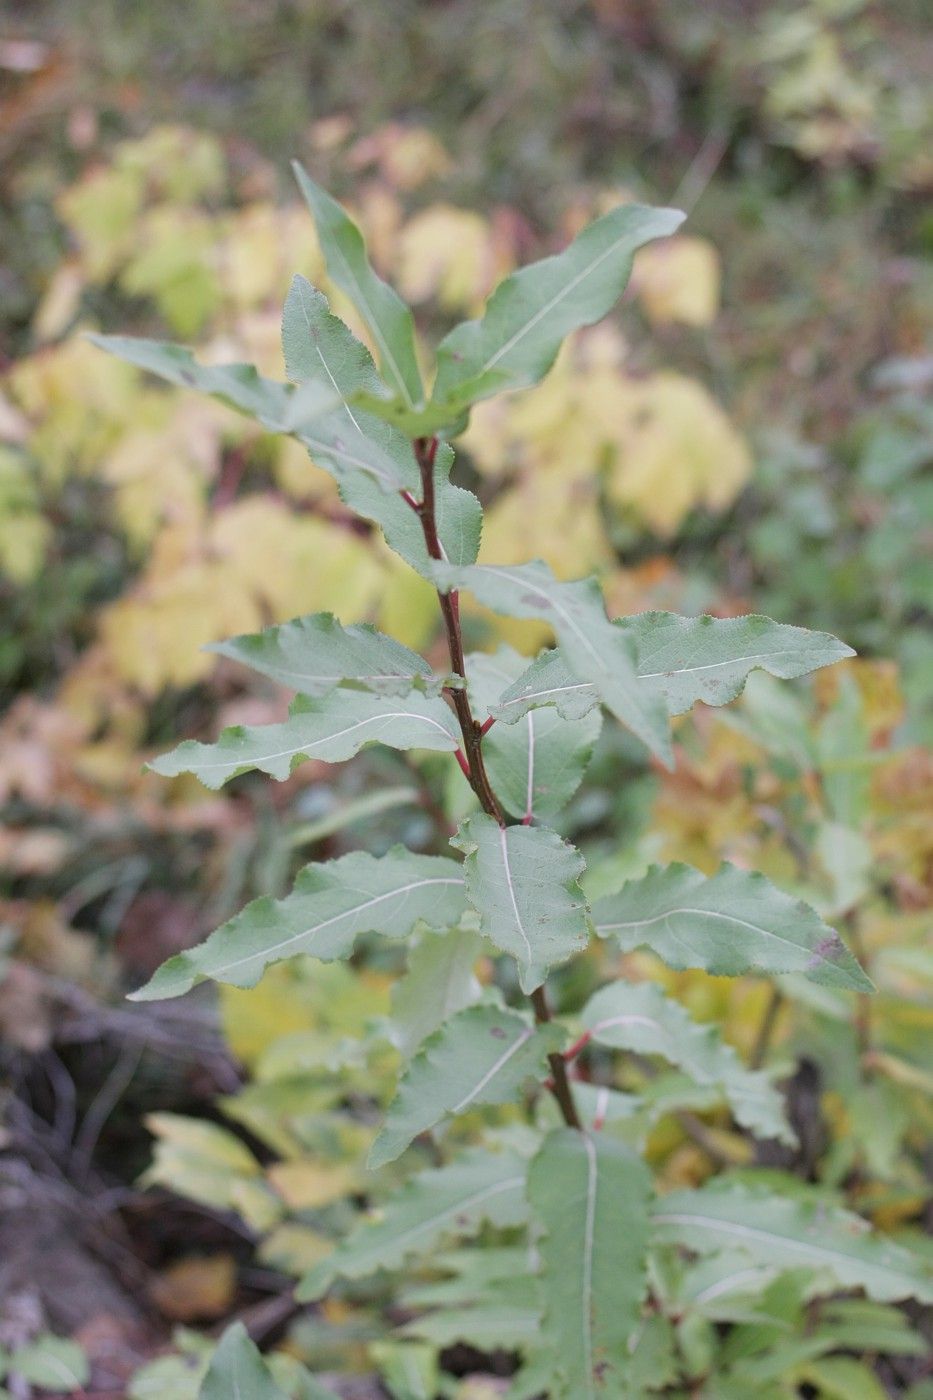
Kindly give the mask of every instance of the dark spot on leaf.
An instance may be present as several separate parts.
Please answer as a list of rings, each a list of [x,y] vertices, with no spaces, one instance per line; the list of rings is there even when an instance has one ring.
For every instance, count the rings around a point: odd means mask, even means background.
[[[197,376],[191,371],[183,368],[180,372],[180,377],[185,384],[192,386],[197,386]]]
[[[820,940],[816,946],[808,964],[808,969],[815,969],[824,961],[838,958],[842,950],[842,946],[838,938],[834,935],[830,935]]]
[[[507,1039],[507,1033],[505,1029],[501,1027],[495,1026],[490,1029],[490,1033],[494,1038],[501,1039]]]

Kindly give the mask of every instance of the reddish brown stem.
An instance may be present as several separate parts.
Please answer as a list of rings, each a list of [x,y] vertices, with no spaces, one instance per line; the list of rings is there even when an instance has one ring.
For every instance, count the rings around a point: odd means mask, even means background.
[[[567,1050],[563,1052],[563,1057],[566,1062],[574,1060],[590,1042],[592,1038],[592,1031],[585,1031]]]
[[[551,1071],[551,1078],[548,1085],[556,1100],[566,1124],[582,1131],[582,1125],[578,1115],[569,1081],[563,1056],[559,1053],[552,1053],[548,1058]],[[551,1015],[543,986],[536,989],[531,996],[536,1022],[540,1025],[551,1021]]]
[[[459,600],[456,591],[445,593],[438,589],[438,598],[445,626],[452,673],[464,682],[461,686],[446,692],[457,715],[463,740],[463,751],[457,750],[456,756],[484,811],[502,827],[506,825],[504,813],[490,783],[482,753],[482,738],[493,722],[491,716],[481,726],[473,716],[465,683],[466,672],[459,612]],[[422,501],[417,503],[408,491],[402,493],[421,521],[427,552],[432,559],[439,561],[445,558],[437,530],[434,473],[433,468],[438,445],[437,437],[415,439],[412,445],[421,475]],[[552,1075],[547,1086],[554,1095],[566,1125],[583,1130],[573,1098],[563,1056],[556,1052],[548,1057]],[[543,987],[538,987],[531,997],[536,1022],[540,1025],[551,1021],[551,1016]]]

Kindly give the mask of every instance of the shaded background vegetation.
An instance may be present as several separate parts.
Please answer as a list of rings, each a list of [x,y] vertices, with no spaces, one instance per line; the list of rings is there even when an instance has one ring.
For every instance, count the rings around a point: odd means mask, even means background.
[[[737,712],[683,724],[677,774],[660,776],[622,735],[604,738],[594,779],[568,818],[599,879],[659,858],[757,865],[843,923],[882,990],[872,1010],[772,998],[765,986],[666,974],[697,1015],[717,1016],[746,1055],[784,1064],[803,1145],[799,1159],[776,1164],[840,1192],[887,1230],[918,1232],[923,1223],[930,956],[922,941],[933,889],[931,730],[930,242],[931,120],[924,87],[933,48],[920,3],[637,3],[633,0],[408,3],[35,0],[7,5],[0,35],[0,357],[0,652],[5,958],[0,1004],[7,1086],[0,1319],[5,1329],[77,1334],[112,1394],[180,1321],[203,1323],[238,1312],[318,1365],[370,1371],[380,1300],[293,1322],[286,1279],[363,1188],[346,1163],[359,1144],[296,1129],[289,1108],[258,1093],[284,1030],[346,1031],[340,1016],[384,1015],[394,963],[369,967],[369,1006],[335,983],[332,1024],[302,979],[274,978],[255,992],[129,1011],[121,993],[259,891],[279,892],[301,861],[400,839],[429,850],[438,804],[460,800],[437,766],[373,752],[336,771],[311,765],[279,789],[241,779],[221,797],[140,774],[141,762],[171,736],[276,714],[282,700],[202,653],[202,642],[313,608],[373,619],[414,645],[432,647],[432,605],[419,584],[348,523],[323,475],[220,409],[163,392],[85,345],[86,327],[164,335],[280,370],[276,322],[291,272],[321,275],[313,231],[291,188],[287,158],[296,154],[361,214],[378,264],[414,298],[426,340],[477,306],[500,273],[565,241],[586,217],[620,195],[684,205],[691,217],[679,247],[642,263],[628,306],[577,345],[542,389],[475,419],[459,470],[490,506],[486,557],[544,555],[563,576],[600,569],[616,610],[755,611],[843,635],[861,661],[786,695],[754,685]],[[752,1145],[713,1113],[698,1132],[662,1122],[650,1148],[662,1181],[689,1181],[750,1156]],[[162,1139],[150,1192],[135,1185],[153,1154],[144,1116],[165,1111],[215,1122],[219,1136],[187,1146],[178,1119],[149,1120]],[[892,1395],[920,1377],[918,1361],[884,1357],[874,1369]],[[534,643],[476,613],[468,623],[475,644]],[[833,1392],[791,1372],[789,1394]],[[242,1125],[252,1152],[240,1158],[229,1120]],[[380,810],[371,795],[387,783],[396,797]],[[491,1365],[459,1356],[452,1374]]]

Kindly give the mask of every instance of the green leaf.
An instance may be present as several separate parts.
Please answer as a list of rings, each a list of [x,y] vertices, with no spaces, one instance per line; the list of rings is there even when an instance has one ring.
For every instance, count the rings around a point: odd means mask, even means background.
[[[207,649],[239,662],[304,695],[321,697],[340,687],[357,688],[384,695],[407,695],[412,689],[437,690],[443,682],[435,679],[429,665],[419,654],[365,623],[345,627],[330,613],[316,613],[266,628],[258,633],[238,636],[210,645]]]
[[[409,1059],[424,1039],[456,1013],[477,1002],[482,989],[473,969],[485,945],[479,935],[468,929],[452,929],[446,933],[425,931],[410,952],[407,971],[392,987],[392,1013],[389,1035],[405,1060]]]
[[[304,1301],[321,1296],[337,1277],[362,1278],[382,1268],[396,1269],[413,1253],[428,1253],[440,1238],[451,1235],[465,1237],[474,1233],[487,1220],[499,1228],[523,1224],[528,1213],[524,1195],[526,1164],[517,1154],[482,1149],[463,1153],[455,1163],[419,1174],[404,1185],[387,1203],[376,1218],[361,1225],[302,1280],[296,1295]]]
[[[796,1382],[814,1386],[822,1400],[888,1400],[889,1392],[881,1383],[870,1366],[851,1357],[831,1357],[810,1360],[800,1366],[795,1377]]]
[[[665,612],[650,612],[612,621],[614,627],[635,639],[638,683],[649,693],[662,696],[672,716],[686,712],[698,701],[715,706],[731,703],[741,692],[750,672],[760,668],[779,678],[793,678],[855,654],[851,649],[830,634],[779,624],[764,616],[750,615],[735,618],[687,617]],[[596,687],[577,676],[560,650],[544,651],[500,698],[494,713],[507,723],[513,723],[535,706],[555,706],[566,719],[579,718],[599,702]]]
[[[194,773],[205,786],[216,790],[238,774],[258,769],[283,782],[300,762],[309,758],[333,763],[349,759],[367,744],[380,743],[398,749],[426,749],[453,752],[460,742],[455,717],[443,700],[414,693],[400,699],[350,690],[336,691],[319,698],[299,696],[292,703],[287,721],[265,726],[233,726],[223,731],[216,745],[184,740],[176,749],[153,760],[149,766],[162,776],[173,777],[186,772]]]
[[[465,1342],[481,1351],[506,1350],[521,1350],[528,1346],[540,1335],[540,1309],[512,1301],[501,1301],[495,1298],[489,1302],[444,1309],[421,1317],[407,1324],[403,1330],[406,1335],[423,1338],[441,1349]],[[522,1282],[527,1292],[531,1292],[533,1280],[524,1277]]]
[[[785,1119],[783,1099],[763,1072],[746,1070],[734,1049],[722,1041],[716,1027],[696,1023],[680,1003],[666,996],[656,984],[619,981],[599,989],[584,1007],[580,1020],[597,1043],[644,1054],[657,1055],[680,1067],[699,1084],[719,1086],[739,1123],[762,1138],[779,1138],[791,1144],[797,1142]]]
[[[415,468],[411,439],[419,435],[386,414],[385,389],[368,350],[339,318],[331,313],[326,297],[303,277],[295,276],[283,310],[282,343],[288,377],[298,383],[317,383],[327,390],[351,440],[359,435],[376,443],[395,460],[406,479],[420,476]],[[397,406],[402,413],[407,413],[402,404]]]
[[[344,472],[338,479],[341,498],[349,508],[382,528],[387,544],[420,574],[433,584],[436,565],[428,553],[419,517],[399,494],[385,494],[373,478],[359,472]],[[434,465],[436,514],[439,539],[450,566],[471,565],[477,557],[482,527],[482,509],[476,496],[466,489],[452,485],[449,478],[455,454],[448,444],[440,443]],[[420,481],[410,488],[415,495],[420,495]]]
[[[423,401],[423,392],[415,349],[414,326],[411,312],[394,290],[379,278],[370,265],[362,234],[340,205],[313,181],[296,160],[293,169],[301,191],[314,217],[329,276],[350,298],[363,318],[377,346],[382,372],[394,392],[412,409]]]
[[[549,1054],[556,1052],[565,1039],[564,1028],[551,1024],[537,1028],[526,1017],[508,1009],[481,1004],[457,1012],[425,1042],[400,1081],[396,1096],[388,1108],[384,1128],[374,1142],[367,1165],[373,1170],[397,1158],[419,1134],[431,1128],[445,1116],[461,1114],[476,1105],[504,1103],[516,1097],[527,1080],[539,1076]]]
[[[398,398],[388,399],[363,390],[353,395],[353,402],[370,415],[382,419],[410,439],[435,435],[443,431],[447,437],[455,437],[465,430],[467,423],[465,411],[472,399],[471,393],[456,396],[444,403],[431,403],[412,409]],[[505,376],[490,375],[490,379],[505,387]]]
[[[438,1392],[439,1380],[439,1367],[436,1348],[413,1342],[400,1342],[393,1340],[370,1344],[369,1355],[378,1368],[384,1385],[393,1400],[434,1400]]]
[[[342,320],[331,312],[326,296],[303,277],[295,275],[284,303],[282,323],[282,345],[288,379],[295,383],[314,381],[329,384],[337,397],[346,400],[362,389],[377,394],[384,390],[370,352]]]
[[[178,386],[197,390],[222,400],[232,407],[256,419],[272,430],[281,431],[293,391],[287,385],[261,377],[253,364],[239,363],[211,366],[199,364],[189,349],[180,345],[143,338],[89,334],[90,341],[102,350]]]
[[[211,1360],[199,1393],[199,1400],[287,1400],[286,1395],[276,1384],[260,1353],[241,1322],[236,1322],[226,1329]]]
[[[468,588],[481,603],[498,613],[521,618],[538,618],[552,625],[565,659],[579,680],[593,685],[602,703],[667,765],[671,762],[669,716],[663,698],[638,684],[637,655],[633,637],[608,620],[599,583],[593,578],[568,582],[559,581],[541,560],[518,566],[479,565],[458,569],[436,564],[434,572],[440,588]]]
[[[642,879],[627,883],[619,893],[595,903],[592,916],[597,933],[616,942],[624,952],[646,945],[675,969],[701,968],[714,975],[738,976],[747,972],[802,973],[815,983],[867,992],[875,989],[841,939],[807,904],[778,889],[760,873],[745,871],[726,863],[710,878],[688,865],[679,863],[652,867]]]
[[[503,690],[492,711],[498,721],[513,725],[533,709],[553,707],[566,721],[582,720],[601,702],[594,684],[580,679],[570,667],[560,648],[552,648],[541,652],[538,656],[510,686]]]
[[[416,489],[420,479],[410,446],[377,421],[373,433],[366,431],[371,425],[362,418],[350,422],[345,406],[336,406],[336,397],[329,387],[316,380],[296,388],[261,377],[252,365],[240,364],[209,366],[199,364],[185,347],[148,340],[94,335],[90,339],[101,348],[176,385],[205,392],[255,419],[271,431],[294,436],[306,446],[316,462],[342,482],[347,474],[361,473],[383,494]]]
[[[831,1287],[862,1290],[880,1302],[910,1297],[933,1303],[933,1275],[921,1258],[873,1233],[866,1221],[851,1212],[828,1206],[822,1194],[811,1200],[778,1196],[717,1180],[701,1189],[675,1191],[656,1204],[652,1216],[654,1234],[659,1241],[671,1242],[701,1253],[716,1252],[726,1247],[740,1249],[753,1261],[788,1269],[808,1268],[829,1281]]]
[[[483,755],[492,785],[505,807],[516,816],[545,818],[559,812],[572,797],[584,775],[601,728],[601,715],[595,710],[579,720],[569,721],[553,708],[525,715],[523,724],[492,727],[483,740]],[[525,659],[508,647],[502,647],[494,655],[474,654],[467,659],[468,686],[475,711],[481,716],[494,714],[500,694],[524,671]]]
[[[627,286],[635,251],[651,240],[673,234],[685,217],[677,210],[651,208],[632,204],[617,207],[585,228],[562,253],[527,266],[504,280],[491,296],[482,319],[461,323],[445,337],[438,349],[434,402],[475,400],[506,387],[530,385],[541,379],[552,365],[565,336],[604,317]]]
[[[16,1349],[9,1358],[9,1369],[29,1384],[57,1394],[75,1392],[86,1385],[90,1377],[90,1366],[83,1350],[76,1342],[45,1333],[34,1341]]]
[[[291,893],[279,901],[265,895],[253,901],[199,945],[166,961],[146,986],[132,995],[134,1000],[150,1000],[180,995],[207,978],[242,987],[254,986],[267,965],[301,954],[309,954],[324,962],[350,956],[357,936],[374,931],[389,939],[405,938],[422,919],[438,927],[455,926],[463,912],[466,897],[461,865],[447,858],[414,854],[399,846],[380,858],[356,851],[332,861],[308,865],[299,874]]]
[[[299,390],[261,377],[251,365],[203,366],[183,347],[132,338],[91,336],[96,345],[175,384],[211,394],[252,417],[270,431],[292,435],[304,444],[316,463],[335,477],[342,501],[357,514],[381,527],[389,546],[425,577],[433,581],[433,564],[426,547],[420,520],[400,494],[401,490],[420,493],[420,476],[409,441],[385,424],[358,410],[349,417],[346,405],[335,406],[336,394],[319,379],[306,382]],[[450,565],[470,565],[477,558],[483,513],[474,494],[449,482],[454,455],[448,444],[441,444],[434,464],[438,535]],[[353,396],[353,345],[360,345],[338,319],[321,310],[319,323],[326,331],[333,326],[337,344],[322,339],[338,389]]]
[[[560,1384],[550,1394],[570,1400],[590,1400],[617,1395],[647,1286],[646,1258],[651,1180],[647,1167],[615,1139],[562,1128],[550,1134],[529,1168],[528,1199],[545,1235],[541,1243],[545,1308],[544,1327]]]
[[[636,639],[639,680],[664,697],[672,716],[688,711],[697,700],[716,707],[733,701],[741,692],[749,673],[759,668],[780,679],[795,678],[855,654],[853,650],[830,634],[782,624],[760,614],[721,619],[709,616],[687,617],[665,612],[648,612],[625,619],[620,624]]]
[[[467,898],[480,915],[480,931],[500,950],[513,956],[518,962],[521,988],[528,995],[544,982],[549,967],[564,961],[587,945],[589,929],[585,903],[577,880],[585,867],[579,852],[547,828],[519,826],[500,828],[494,819],[480,812],[465,819],[452,843],[467,855],[464,864]]]

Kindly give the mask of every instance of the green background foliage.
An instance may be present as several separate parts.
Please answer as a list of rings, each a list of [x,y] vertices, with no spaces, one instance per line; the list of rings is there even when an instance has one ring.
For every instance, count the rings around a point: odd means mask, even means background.
[[[135,1354],[135,1367],[166,1343],[170,1323],[225,1321],[324,1262],[333,1241],[431,1155],[420,1145],[378,1184],[361,1169],[402,1059],[433,1030],[426,1003],[466,1016],[491,1015],[488,947],[469,929],[443,944],[420,932],[411,957],[359,927],[354,968],[301,962],[146,1021],[125,1022],[121,996],[226,919],[264,918],[306,863],[406,845],[432,860],[465,814],[463,785],[448,759],[369,749],[337,769],[309,765],[282,787],[245,775],[214,797],[184,777],[169,786],[140,767],[177,736],[283,720],[281,692],[200,647],[317,610],[375,624],[440,667],[431,593],[349,517],[305,452],[192,395],[167,391],[88,347],[86,329],[186,340],[215,360],[249,360],[282,379],[277,323],[293,272],[303,273],[365,335],[320,253],[286,167],[295,154],[361,218],[378,270],[413,302],[419,345],[435,343],[515,267],[555,251],[620,197],[689,208],[675,257],[641,253],[627,306],[573,344],[540,388],[476,412],[448,488],[450,536],[470,565],[477,539],[460,486],[477,491],[487,511],[481,564],[543,556],[560,581],[599,571],[611,612],[758,613],[842,636],[860,656],[808,683],[755,675],[735,707],[678,720],[669,775],[615,725],[543,710],[561,743],[596,751],[583,788],[555,772],[563,834],[585,851],[585,897],[619,924],[657,915],[648,867],[683,861],[713,886],[721,861],[762,871],[790,904],[802,896],[860,955],[878,991],[871,1003],[792,974],[778,985],[667,968],[627,934],[558,974],[562,1006],[582,1012],[600,982],[623,973],[718,1026],[737,1057],[698,1085],[631,1050],[609,1092],[580,1085],[581,1105],[645,1154],[656,1180],[694,1223],[697,1258],[657,1257],[651,1293],[664,1304],[635,1347],[631,1384],[676,1394],[712,1375],[721,1394],[923,1394],[914,1319],[854,1260],[814,1297],[804,1260],[708,1258],[700,1216],[749,1218],[809,1237],[811,1202],[773,1222],[743,1198],[766,1167],[783,1193],[806,1181],[820,1193],[820,1229],[846,1207],[916,1252],[926,1206],[921,1166],[928,1129],[930,806],[929,480],[927,213],[930,173],[921,7],[791,3],[757,8],[499,3],[122,6],[82,0],[15,8],[0,37],[38,50],[0,49],[4,153],[0,222],[5,248],[0,450],[0,664],[8,705],[0,729],[6,955],[0,1000],[13,1161],[46,1211],[62,1178],[90,1208],[117,1185],[139,1201],[138,1177],[170,1192],[159,1229],[99,1204],[139,1258],[158,1303],[164,1324]],[[423,1278],[351,1285],[317,1311],[290,1314],[273,1365],[283,1393],[318,1395],[309,1371],[381,1376],[391,1395],[471,1394],[470,1369],[488,1376],[522,1349],[538,1311],[505,1209],[478,1249],[449,1250]],[[734,1098],[762,1066],[782,1085],[797,1143],[755,1144]],[[171,1354],[148,1362],[130,1393],[196,1395],[210,1347],[183,1330]],[[546,625],[514,625],[472,605],[463,615],[469,645],[507,660],[547,641]],[[488,735],[511,811],[520,801],[525,717]],[[448,1131],[452,1150],[470,1144],[481,1122],[521,1157],[514,1110],[492,1104]],[[83,1328],[44,1282],[36,1364]],[[395,536],[423,566],[417,522],[401,509]],[[408,1298],[415,1316],[389,1344],[385,1310]],[[371,519],[382,496],[377,482],[346,503]],[[601,1084],[613,1052],[596,1044],[586,1054]],[[102,1384],[110,1364],[92,1336],[87,1348]],[[735,1183],[721,1199],[703,1186],[731,1170]],[[531,1370],[515,1393],[547,1384]],[[96,1312],[117,1306],[99,1283]]]

